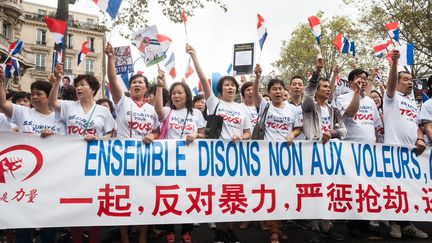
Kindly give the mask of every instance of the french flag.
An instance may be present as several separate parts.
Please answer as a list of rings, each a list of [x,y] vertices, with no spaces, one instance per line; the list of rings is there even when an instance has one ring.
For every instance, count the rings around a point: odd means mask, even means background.
[[[8,64],[6,65],[5,72],[5,77],[8,78],[12,78],[13,74],[16,74],[14,75],[19,76],[20,72],[19,73],[20,67],[18,60],[14,58],[10,58],[10,60]]]
[[[318,45],[320,45],[320,38],[321,34],[320,19],[315,16],[310,16],[308,19],[310,27],[311,30],[315,37],[317,41]]]
[[[261,51],[263,48],[263,46],[267,37],[268,33],[267,32],[267,27],[266,27],[264,18],[259,14],[257,14],[258,20],[257,28],[258,34],[259,43]]]
[[[350,43],[348,39],[349,38],[344,38],[344,40],[342,48],[342,53],[344,54],[348,54],[350,50]]]
[[[397,48],[399,50],[400,54],[400,56],[398,64],[402,66],[405,65],[413,65],[414,63],[414,44],[412,43],[408,43],[402,45]]]
[[[185,78],[188,78],[189,77],[195,72],[191,65],[191,59],[189,59],[187,67],[185,74]]]
[[[395,21],[397,22],[391,22],[386,24],[385,26],[388,32],[389,36],[397,42],[399,42],[399,32],[400,34],[399,26],[399,22]]]
[[[62,62],[62,50],[60,49],[54,49],[53,54],[53,56],[52,69],[53,73],[57,65],[58,64]]]
[[[352,56],[355,57],[356,53],[356,46],[354,41],[350,41],[349,48],[349,54],[350,52]]]
[[[87,45],[89,41],[87,40],[82,43],[82,46],[80,52],[79,50],[77,61],[77,62],[78,67],[88,53],[89,52],[89,48],[88,50]]]
[[[9,49],[10,56],[12,56],[16,54],[20,53],[23,47],[24,43],[22,40],[18,40],[10,44]]]
[[[375,54],[377,57],[381,57],[383,53],[392,42],[391,40],[387,40],[386,42],[383,42],[383,40],[378,40],[378,44],[373,47],[373,50]]]
[[[67,23],[64,21],[59,20],[47,17],[46,15],[44,18],[45,24],[46,22],[47,27],[52,34],[55,44],[59,45],[62,47],[63,46],[63,42],[65,31],[66,31]]]
[[[175,62],[175,58],[174,53],[172,53],[169,59],[165,64],[165,68],[169,71],[168,72],[172,79],[175,79],[176,75]]]
[[[340,34],[337,34],[333,42],[334,45],[339,52],[342,52],[345,42],[346,38],[343,34],[339,33]]]
[[[116,15],[117,16],[122,0],[92,0],[101,10],[107,12],[112,19],[115,19]]]

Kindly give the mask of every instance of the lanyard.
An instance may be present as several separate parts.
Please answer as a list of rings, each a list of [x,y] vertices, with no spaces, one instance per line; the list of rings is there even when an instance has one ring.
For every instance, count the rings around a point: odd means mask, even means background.
[[[83,130],[83,136],[87,135],[86,134],[86,132],[92,117],[96,107],[96,105],[95,103],[91,112],[90,116],[87,121],[83,128],[84,132]]]

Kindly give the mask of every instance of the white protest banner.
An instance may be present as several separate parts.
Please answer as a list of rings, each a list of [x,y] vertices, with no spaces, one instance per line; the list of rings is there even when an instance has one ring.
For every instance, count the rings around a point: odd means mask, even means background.
[[[0,133],[0,228],[63,227],[69,226],[154,224],[294,219],[352,219],[430,221],[432,217],[431,153],[429,148],[422,156],[417,156],[414,148],[362,143],[331,141],[324,145],[319,142],[299,141],[288,147],[285,142],[251,141],[234,142],[219,140],[198,140],[187,146],[184,140],[155,140],[151,145],[145,145],[139,140],[97,140],[87,143],[81,138],[54,136],[42,139],[37,136],[13,133]]]
[[[143,59],[147,66],[150,66],[159,62],[164,59],[164,51],[162,48],[160,43],[157,38],[158,32],[156,25],[152,25],[144,29],[139,30],[139,31],[132,33],[132,44],[138,48]]]
[[[117,75],[127,73],[133,73],[134,71],[133,61],[132,58],[130,46],[119,46],[121,47],[116,47],[114,48],[115,56],[115,63],[116,73]]]

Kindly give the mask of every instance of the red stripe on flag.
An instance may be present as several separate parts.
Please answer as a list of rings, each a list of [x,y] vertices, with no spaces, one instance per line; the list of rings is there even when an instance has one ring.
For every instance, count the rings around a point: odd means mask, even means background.
[[[257,14],[258,20],[257,29],[261,28],[262,25],[265,21],[263,17],[259,14]]]
[[[315,16],[310,16],[308,19],[311,29],[312,28],[315,26],[320,24],[320,20]]]
[[[392,22],[388,23],[385,25],[386,29],[390,31],[390,30],[394,30],[399,28],[398,25],[399,24],[396,20],[396,22]]]
[[[181,12],[181,17],[183,22],[186,23],[187,22],[187,18],[186,13],[184,9],[182,9]]]

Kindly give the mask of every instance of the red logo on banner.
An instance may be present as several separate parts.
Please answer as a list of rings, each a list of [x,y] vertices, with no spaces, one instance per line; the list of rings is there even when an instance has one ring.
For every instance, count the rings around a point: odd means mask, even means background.
[[[38,173],[42,166],[43,162],[43,157],[40,151],[34,147],[27,145],[15,145],[0,151],[0,183],[6,183],[6,175],[9,174],[13,177],[16,178],[14,173],[19,170],[22,172],[30,166],[31,167],[31,171],[21,182],[26,180]],[[34,158],[34,165],[32,165],[31,159],[26,158],[29,156],[23,156],[23,152],[29,152]]]

